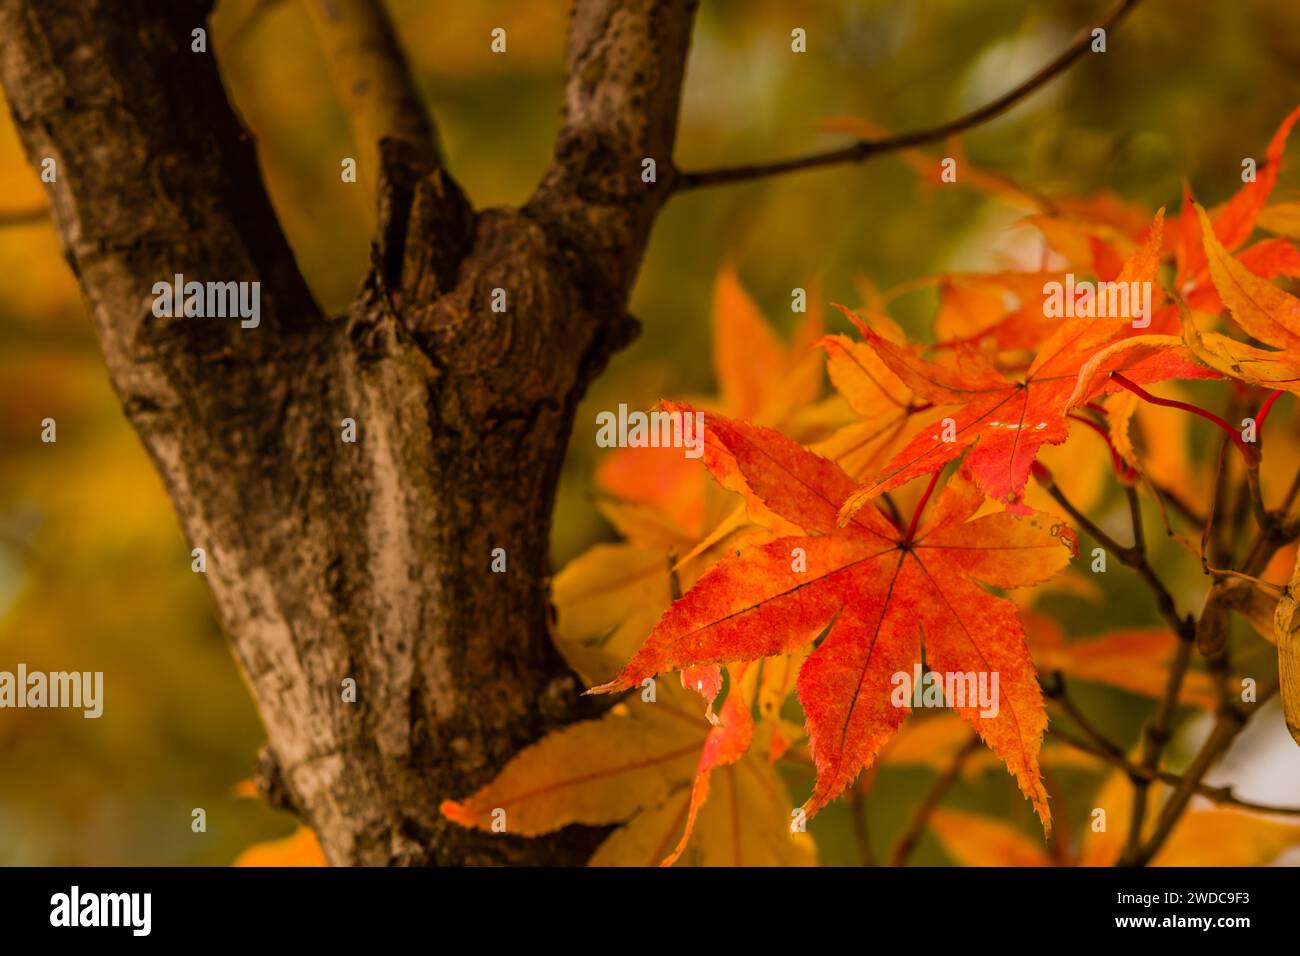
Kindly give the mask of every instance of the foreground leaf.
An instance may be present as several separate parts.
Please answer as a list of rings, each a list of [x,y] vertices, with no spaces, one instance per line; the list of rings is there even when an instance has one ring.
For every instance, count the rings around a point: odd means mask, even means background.
[[[772,510],[811,535],[779,539],[723,560],[667,611],[619,677],[593,691],[608,692],[635,686],[654,674],[710,663],[746,661],[790,652],[808,643],[830,625],[829,632],[799,671],[798,695],[804,709],[818,781],[805,807],[809,815],[842,792],[873,758],[907,715],[908,705],[891,702],[895,674],[910,674],[919,662],[923,630],[928,666],[939,673],[998,673],[1001,699],[997,714],[982,715],[977,702],[948,701],[1005,763],[1047,826],[1050,818],[1037,762],[1046,717],[1016,608],[976,582],[1007,588],[1043,582],[1070,561],[1072,537],[1064,526],[1035,512],[1021,518],[1006,512],[975,517],[983,498],[966,478],[950,480],[929,521],[908,535],[873,508],[865,508],[840,529],[836,511],[853,484],[840,468],[774,431],[712,415],[705,423],[711,438],[727,447],[752,490]]]

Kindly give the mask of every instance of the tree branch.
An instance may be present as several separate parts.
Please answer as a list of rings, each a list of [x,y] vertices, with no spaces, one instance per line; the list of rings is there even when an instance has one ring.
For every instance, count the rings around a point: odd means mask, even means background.
[[[1084,740],[1058,728],[1050,728],[1049,733],[1061,742],[1093,756],[1135,778],[1161,782],[1172,787],[1177,787],[1183,784],[1185,777],[1169,771],[1159,770],[1151,771],[1130,761],[1121,754],[1111,753],[1097,743]],[[1197,782],[1192,789],[1195,794],[1206,798],[1217,804],[1235,807],[1243,810],[1260,813],[1300,817],[1300,808],[1265,804],[1237,797],[1231,787],[1216,787]]]
[[[1126,865],[1133,865],[1141,856],[1142,827],[1145,821],[1148,789],[1171,733],[1171,727],[1189,664],[1197,630],[1196,619],[1178,614],[1171,594],[1151,567],[1147,558],[1140,503],[1134,486],[1126,485],[1125,492],[1130,514],[1134,544],[1125,548],[1095,525],[1066,498],[1045,468],[1038,466],[1033,472],[1050,494],[1082,527],[1121,561],[1139,574],[1155,595],[1159,611],[1179,639],[1163,694],[1144,736],[1141,766],[1144,772],[1142,776],[1133,776],[1134,794],[1130,826],[1122,859]]]
[[[268,732],[267,783],[303,814],[333,864],[579,863],[603,833],[578,826],[538,839],[464,829],[439,815],[439,801],[478,790],[523,747],[585,714],[575,679],[551,640],[549,538],[555,493],[578,399],[626,326],[626,297],[659,197],[647,199],[634,162],[618,185],[628,196],[604,194],[577,153],[558,152],[570,172],[534,210],[472,210],[443,171],[418,159],[418,143],[388,135],[381,144],[379,265],[343,320],[325,321],[297,269],[259,176],[252,139],[233,115],[211,53],[191,50],[192,31],[205,27],[210,2],[141,0],[130,7],[79,0],[0,0],[0,75],[29,158],[55,158],[59,176],[48,187],[54,221],[91,308],[114,387],[164,480],[192,545],[207,551],[206,582]],[[608,22],[576,47],[593,53],[576,94],[616,81],[626,83],[626,112],[607,118],[593,105],[591,150],[670,145],[692,3],[607,3]],[[261,322],[247,329],[232,315],[154,316],[150,306],[152,286],[181,273],[187,281],[260,284]],[[508,570],[492,574],[487,563],[508,552]],[[505,311],[488,308],[498,291],[509,300]]]
[[[1211,588],[1195,630],[1198,643],[1207,654],[1219,691],[1217,715],[1210,734],[1160,810],[1154,829],[1144,843],[1142,831],[1147,809],[1147,794],[1152,779],[1134,778],[1134,804],[1128,837],[1120,862],[1124,866],[1144,866],[1153,859],[1177,825],[1204,776],[1240,733],[1250,715],[1235,705],[1230,688],[1230,665],[1226,643],[1228,591],[1217,586]],[[1144,739],[1142,768],[1156,773],[1170,736],[1172,717],[1191,655],[1192,643],[1180,632],[1180,644],[1170,672],[1165,694]],[[1248,498],[1258,498],[1257,486],[1239,496],[1242,506],[1235,510],[1227,537],[1219,535],[1224,522],[1214,523],[1226,491],[1227,462],[1224,457],[1228,439],[1221,443],[1210,517],[1205,532],[1225,558],[1245,525]],[[1272,541],[1281,535],[1282,515],[1265,510],[1260,499],[1258,506],[1260,527],[1257,541]],[[1245,569],[1248,576],[1259,573],[1257,548],[1252,547]],[[1247,485],[1256,469],[1253,459],[1247,458]],[[1135,522],[1141,515],[1135,511]]]
[[[1218,680],[1219,698],[1216,719],[1208,736],[1164,803],[1151,833],[1145,842],[1141,841],[1141,819],[1137,815],[1122,860],[1125,865],[1145,865],[1153,859],[1173,832],[1193,795],[1201,791],[1204,776],[1244,729],[1250,715],[1235,704],[1230,687],[1230,671],[1226,642],[1227,614],[1232,591],[1216,585],[1209,593],[1201,618],[1201,646],[1209,652],[1211,669]],[[1264,505],[1258,483],[1258,462],[1248,458],[1246,468],[1246,491],[1241,500],[1249,501],[1259,527],[1256,538],[1248,550],[1243,567],[1244,576],[1250,577],[1260,573],[1274,551],[1292,538],[1297,529],[1285,521],[1291,502],[1291,491],[1280,510],[1270,511]],[[1243,529],[1246,508],[1241,508],[1220,548],[1224,556]],[[1217,504],[1224,494],[1226,469],[1223,454],[1227,441],[1222,444],[1214,497]],[[1137,787],[1136,799],[1141,801],[1140,810],[1145,810],[1145,785]],[[1143,762],[1153,770],[1158,764],[1160,754],[1158,749],[1152,759]],[[1275,686],[1258,696],[1257,702],[1262,703],[1277,690]],[[1217,540],[1222,521],[1217,527],[1207,527],[1207,532]],[[1300,488],[1300,475],[1291,489]]]
[[[35,166],[48,156],[56,161],[57,180],[47,185],[53,218],[66,243],[69,260],[83,281],[113,365],[113,349],[176,353],[229,362],[248,359],[281,335],[314,323],[320,316],[279,226],[259,173],[253,142],[232,111],[211,54],[191,52],[191,30],[205,26],[211,0],[153,0],[136,5],[128,18],[118,10],[66,0],[0,0],[0,72],[24,147]],[[264,317],[256,329],[240,329],[240,323],[180,317],[141,319],[149,314],[150,285],[179,273],[198,280],[260,281]],[[143,383],[124,381],[119,367],[115,379],[127,402],[141,398]],[[155,394],[149,400],[156,406],[178,404],[180,396]]]
[[[1218,804],[1229,805],[1256,812],[1293,816],[1300,816],[1300,807],[1279,807],[1238,798],[1230,787],[1212,787],[1201,782],[1201,776],[1182,775],[1134,763],[1128,759],[1123,750],[1100,731],[1069,696],[1064,676],[1057,670],[1043,684],[1044,695],[1057,702],[1079,727],[1088,739],[1082,740],[1058,727],[1049,728],[1049,732],[1064,743],[1090,754],[1123,771],[1136,783],[1141,780],[1145,786],[1158,781],[1175,788],[1175,793],[1185,791],[1205,797]],[[1266,691],[1261,700],[1267,699],[1271,692]]]
[[[575,0],[569,39],[564,117],[550,168],[525,211],[554,221],[577,250],[600,256],[617,295],[627,294],[655,217],[673,188],[671,161],[676,133],[683,74],[698,0]],[[643,182],[643,160],[656,162],[656,181]]]
[[[788,159],[698,171],[682,171],[675,179],[674,187],[677,192],[709,186],[750,181],[775,175],[862,161],[881,154],[939,141],[977,126],[1002,114],[1059,75],[1088,50],[1092,41],[1090,28],[1085,28],[1072,44],[1053,60],[1015,88],[977,109],[940,125],[904,133],[877,140],[862,140],[848,146]],[[1100,25],[1109,33],[1140,0],[1122,0]]]
[[[323,49],[331,76],[352,129],[357,148],[361,177],[372,184],[379,180],[379,143],[386,138],[406,143],[420,162],[432,166],[441,166],[441,155],[434,126],[420,100],[417,86],[381,0],[305,0],[305,7]]]

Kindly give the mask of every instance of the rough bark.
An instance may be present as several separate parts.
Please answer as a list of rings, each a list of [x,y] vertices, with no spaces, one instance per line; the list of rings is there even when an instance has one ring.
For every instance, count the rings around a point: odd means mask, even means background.
[[[269,743],[259,774],[268,792],[314,827],[334,864],[582,862],[597,835],[575,827],[542,841],[465,831],[440,819],[436,806],[486,783],[518,748],[579,715],[578,686],[549,641],[548,540],[555,487],[575,408],[588,382],[635,329],[625,304],[655,215],[668,191],[640,182],[640,158],[651,155],[668,171],[693,0],[578,0],[575,6],[566,115],[552,168],[524,208],[474,211],[435,157],[400,138],[384,141],[373,270],[346,318],[323,317],[300,276],[260,180],[253,143],[227,103],[214,58],[190,51],[191,30],[204,24],[210,3],[193,0],[144,0],[129,7],[89,0],[0,0],[0,76],[30,159],[56,158],[59,179],[49,186],[53,215],[92,312],[113,384],[162,475],[193,546],[208,550],[208,585],[267,728]],[[176,273],[198,281],[261,281],[262,324],[245,330],[237,319],[153,317],[151,285]],[[507,573],[491,573],[491,551],[507,551]],[[359,701],[344,703],[340,683],[355,678]],[[357,422],[357,443],[340,440],[345,417]],[[491,312],[493,289],[506,290],[507,311]]]

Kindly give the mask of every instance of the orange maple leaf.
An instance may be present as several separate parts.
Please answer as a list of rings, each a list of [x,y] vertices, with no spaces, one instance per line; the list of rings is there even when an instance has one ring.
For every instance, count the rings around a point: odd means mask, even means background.
[[[764,756],[749,749],[754,731],[751,709],[758,668],[750,665],[732,671],[733,682],[718,725],[711,727],[689,708],[690,692],[666,683],[653,698],[644,694],[626,699],[601,718],[568,725],[517,753],[496,778],[463,801],[444,800],[441,813],[463,826],[491,830],[499,823],[505,831],[529,836],[553,831],[572,823],[621,824],[591,859],[591,865],[672,865],[692,843],[706,865],[813,865],[817,857],[807,836],[787,833],[789,798],[776,770]],[[714,772],[724,771],[727,800],[708,802]]]
[[[1247,183],[1229,200],[1215,211],[1213,218],[1213,235],[1227,250],[1235,250],[1248,240],[1277,182],[1282,158],[1289,135],[1296,122],[1300,120],[1300,106],[1285,117],[1267,147],[1264,162],[1259,166],[1255,179]],[[1184,199],[1178,222],[1171,231],[1170,243],[1173,247],[1177,264],[1175,288],[1183,292],[1191,292],[1188,297],[1188,306],[1218,312],[1217,302],[1199,300],[1193,290],[1213,295],[1213,288],[1206,283],[1208,265],[1195,203],[1189,186],[1184,184]],[[1268,259],[1262,253],[1255,253],[1255,258]]]
[[[1228,808],[1196,806],[1181,821],[1150,865],[1156,867],[1225,866],[1268,866],[1280,853],[1300,843],[1300,826]],[[992,867],[1021,866],[1034,867],[1055,866],[1055,861],[1027,834],[1004,821],[962,811],[941,808],[932,815],[929,826],[947,855],[961,866]],[[1122,849],[1116,835],[1123,834],[1129,800],[1127,793],[1122,802],[1117,802],[1106,832],[1098,834],[1086,828],[1082,835],[1088,850],[1075,865],[1089,867],[1114,866]]]
[[[886,365],[917,395],[938,405],[954,406],[939,428],[926,428],[896,454],[880,473],[848,499],[843,513],[848,517],[869,499],[924,474],[936,471],[971,447],[966,462],[985,494],[1011,503],[1021,502],[1032,462],[1043,445],[1062,443],[1069,435],[1068,411],[1075,405],[1119,387],[1110,381],[1107,373],[1122,371],[1131,382],[1149,383],[1176,377],[1192,378],[1213,375],[1189,361],[1175,336],[1134,335],[1128,318],[1065,320],[1039,351],[1022,380],[1009,380],[979,352],[966,349],[943,361],[931,361],[884,339],[845,310]],[[1163,210],[1156,216],[1146,243],[1126,262],[1117,282],[1154,282],[1159,263]]]
[[[1300,300],[1245,268],[1219,240],[1205,211],[1196,205],[1195,209],[1199,218],[1210,275],[1225,307],[1240,328],[1254,338],[1277,349],[1262,349],[1213,332],[1202,332],[1189,317],[1185,319],[1184,337],[1195,356],[1214,369],[1255,385],[1300,393]]]
[[[819,343],[827,353],[827,372],[836,390],[857,420],[841,428],[814,447],[817,452],[834,461],[857,481],[871,474],[896,451],[906,436],[909,423],[921,423],[933,408],[930,404],[917,401],[911,392],[868,346],[842,335],[827,335]],[[890,341],[902,342],[902,332],[896,332]]]
[[[309,827],[299,826],[292,834],[284,838],[256,843],[242,851],[231,865],[235,867],[322,867],[328,865],[315,833]]]
[[[935,810],[928,825],[947,855],[958,865],[987,867],[1075,865],[1085,867],[1109,867],[1118,864],[1132,812],[1131,782],[1124,770],[1115,770],[1102,782],[1087,805],[1106,812],[1106,826],[1098,831],[1091,825],[1096,818],[1090,813],[1088,824],[1081,828],[1079,842],[1063,861],[1054,860],[1027,833],[1005,821],[951,808]],[[1201,800],[1191,806],[1149,865],[1156,867],[1227,866],[1270,866],[1281,853],[1300,844],[1300,826],[1293,822],[1269,817],[1228,806],[1215,806]],[[1166,795],[1164,784],[1156,784],[1147,796],[1151,812]]]
[[[1122,627],[1089,638],[1067,638],[1065,631],[1056,621],[1043,615],[1030,611],[1023,615],[1031,653],[1038,670],[1044,673],[1056,671],[1074,679],[1116,687],[1146,697],[1159,698],[1166,689],[1169,663],[1175,652],[1176,636],[1166,627]],[[1209,710],[1217,701],[1213,683],[1207,673],[1190,669],[1185,675],[1180,697],[1181,702]]]
[[[719,391],[718,397],[697,399],[703,406],[786,430],[797,428],[796,418],[816,400],[822,389],[822,358],[813,345],[822,334],[822,312],[817,289],[809,289],[809,305],[789,344],[783,343],[754,300],[746,292],[733,265],[725,263],[715,279],[711,317],[712,333],[712,364]],[[618,500],[653,507],[671,527],[690,539],[685,547],[678,547],[679,555],[704,538],[723,521],[722,497],[711,493],[710,481],[694,460],[684,457],[679,448],[625,447],[606,455],[596,470],[595,482],[601,491]]]
[[[1075,543],[1069,529],[1037,511],[1021,516],[1005,512],[975,517],[984,499],[964,474],[950,479],[929,521],[920,523],[924,498],[906,530],[894,524],[874,507],[865,508],[840,528],[836,514],[854,483],[837,465],[772,430],[714,415],[706,417],[706,442],[723,447],[764,505],[807,533],[742,550],[718,564],[668,610],[619,676],[589,692],[607,692],[633,687],[654,674],[700,665],[756,659],[794,651],[830,629],[800,670],[796,691],[803,707],[818,780],[804,810],[810,815],[844,790],[871,761],[908,714],[908,705],[890,701],[898,673],[912,675],[920,660],[922,630],[929,667],[942,674],[998,673],[1000,702],[995,714],[984,714],[974,701],[948,700],[1005,763],[1048,827],[1050,816],[1037,762],[1046,716],[1015,605],[979,586],[1016,587],[1043,582],[1068,563]]]

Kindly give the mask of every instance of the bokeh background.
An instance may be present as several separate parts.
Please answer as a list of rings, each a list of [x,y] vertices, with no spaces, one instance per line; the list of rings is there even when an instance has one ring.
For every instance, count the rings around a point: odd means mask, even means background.
[[[97,722],[66,711],[0,711],[0,864],[228,864],[249,844],[290,834],[293,821],[237,794],[264,736],[163,490],[108,384],[92,327],[6,112],[0,119],[0,216],[31,214],[0,229],[0,668],[103,670],[106,712]],[[580,413],[555,516],[556,567],[613,533],[593,507],[594,411],[713,390],[709,304],[718,268],[728,261],[782,334],[791,331],[790,288],[819,284],[825,300],[856,301],[863,276],[882,290],[942,270],[999,268],[1037,257],[1040,241],[1013,225],[1023,212],[971,188],[936,188],[899,157],[867,164],[682,195],[659,220],[631,305],[645,332],[596,383]],[[820,0],[704,0],[689,62],[677,158],[687,168],[791,154],[843,140],[822,128],[826,120],[850,115],[896,130],[942,121],[997,95],[1040,66],[1104,11],[1096,0]],[[1146,206],[1177,205],[1184,177],[1208,205],[1238,187],[1241,157],[1256,154],[1300,96],[1300,6],[1290,0],[1148,0],[1110,37],[1108,53],[1092,55],[1009,114],[964,138],[968,160],[1052,197],[1109,193]],[[373,215],[362,187],[339,184],[339,159],[355,153],[308,22],[295,1],[221,0],[211,28],[213,44],[234,102],[257,139],[270,190],[303,270],[324,307],[342,312],[365,272]],[[565,0],[391,0],[388,4],[440,129],[450,167],[478,206],[525,201],[547,163],[561,107]],[[1240,792],[1293,804],[1300,795],[1300,751],[1267,730],[1248,734],[1229,758]],[[1111,624],[1156,624],[1146,594],[1112,574],[1104,600],[1062,597],[1057,610],[1073,633],[1099,633]],[[870,804],[872,831],[896,833],[934,777],[925,767],[890,771]],[[1089,686],[1081,700],[1117,738],[1133,741],[1147,703],[1118,691]],[[825,864],[856,860],[848,813],[837,804],[812,825]],[[972,778],[953,791],[954,805],[1024,813],[1013,789]],[[932,287],[894,301],[894,317],[925,340],[937,301]],[[926,836],[914,862],[944,863],[943,849]],[[796,25],[807,30],[809,53],[791,55],[788,36]],[[1276,198],[1295,199],[1300,177],[1285,172]],[[507,29],[508,53],[489,52],[492,28]],[[40,443],[40,421],[57,419],[58,443]],[[1081,771],[1066,792],[1088,793],[1098,779]],[[1289,397],[1275,413],[1278,428],[1294,428]],[[207,811],[207,833],[191,832],[191,810]],[[1185,588],[1196,586],[1197,570],[1184,560]],[[1104,495],[1095,505],[1103,518],[1117,503]]]

